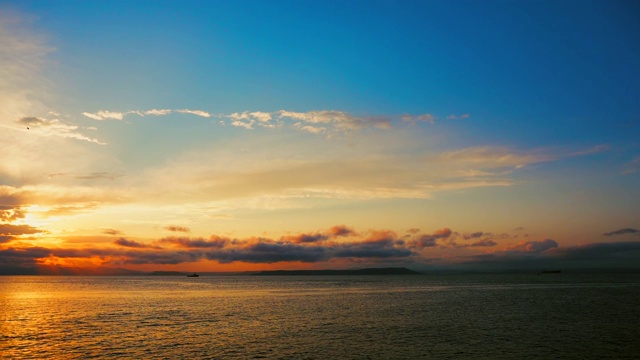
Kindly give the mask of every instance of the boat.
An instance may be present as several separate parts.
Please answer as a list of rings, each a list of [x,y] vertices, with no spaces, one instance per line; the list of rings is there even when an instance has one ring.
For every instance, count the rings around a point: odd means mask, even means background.
[[[190,275],[187,275],[187,277],[199,277],[199,274],[195,273],[194,273]]]
[[[561,270],[545,270],[538,272],[537,275],[546,274],[561,274]]]

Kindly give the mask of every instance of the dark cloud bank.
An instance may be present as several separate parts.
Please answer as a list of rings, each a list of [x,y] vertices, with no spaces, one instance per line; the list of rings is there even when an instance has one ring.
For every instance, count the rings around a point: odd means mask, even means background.
[[[206,259],[225,264],[239,262],[258,264],[269,264],[291,262],[318,263],[325,267],[337,262],[343,266],[361,267],[372,266],[406,266],[419,271],[532,271],[548,269],[595,269],[640,271],[640,242],[609,242],[567,247],[562,247],[553,239],[527,241],[497,249],[499,240],[506,238],[504,234],[496,236],[483,232],[460,234],[446,228],[430,233],[421,233],[414,228],[402,237],[392,231],[369,231],[360,234],[345,226],[336,226],[323,232],[288,235],[279,239],[259,238],[235,239],[214,235],[208,238],[181,236],[164,237],[151,243],[143,243],[122,237],[114,241],[110,247],[73,249],[69,248],[22,247],[12,246],[11,240],[14,233],[27,234],[37,230],[29,227],[15,227],[4,224],[0,240],[4,245],[0,250],[0,274],[38,273],[42,258],[96,259],[104,266],[125,268],[129,265],[154,264],[159,266],[195,262]],[[480,247],[487,251],[480,255],[451,257],[443,260],[429,254],[434,248],[448,249]]]

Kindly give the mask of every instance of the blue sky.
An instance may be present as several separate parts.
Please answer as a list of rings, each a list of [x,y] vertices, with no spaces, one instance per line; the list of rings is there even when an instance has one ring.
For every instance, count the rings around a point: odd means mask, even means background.
[[[279,244],[283,253],[293,248],[291,234],[318,233],[325,250],[374,243],[398,256],[321,257],[310,263],[284,257],[272,262],[222,261],[216,256],[167,264],[137,263],[132,255],[119,253],[101,260],[95,256],[33,258],[32,264],[135,266],[168,266],[217,270],[246,266],[353,266],[360,263],[382,264],[388,260],[421,267],[471,263],[478,254],[510,254],[531,244],[557,244],[540,256],[559,256],[560,249],[612,242],[637,243],[637,230],[603,236],[618,229],[639,229],[640,128],[640,7],[632,1],[266,1],[0,1],[4,66],[0,118],[5,164],[0,171],[5,250],[41,245],[60,250],[70,246],[85,249],[131,247],[131,241],[162,252],[168,232],[192,239],[229,238],[220,252],[245,250],[264,236],[263,244]],[[329,235],[337,225],[355,229],[347,240]],[[469,246],[475,233],[485,243]]]

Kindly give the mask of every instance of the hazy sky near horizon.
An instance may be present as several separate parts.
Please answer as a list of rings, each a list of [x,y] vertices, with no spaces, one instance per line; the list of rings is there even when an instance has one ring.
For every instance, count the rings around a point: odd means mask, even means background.
[[[23,268],[46,265],[209,271],[273,268],[333,268],[398,265],[422,269],[452,266],[482,268],[530,266],[637,266],[640,254],[640,7],[635,1],[179,1],[0,1],[0,268]]]

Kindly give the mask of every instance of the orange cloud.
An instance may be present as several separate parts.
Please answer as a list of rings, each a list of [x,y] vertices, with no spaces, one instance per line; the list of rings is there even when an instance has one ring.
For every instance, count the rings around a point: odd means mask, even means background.
[[[209,239],[211,240],[206,240],[202,238],[175,237],[169,237],[160,239],[159,243],[169,244],[177,247],[186,248],[221,248],[225,246],[230,240],[228,238],[224,238],[214,235]]]

